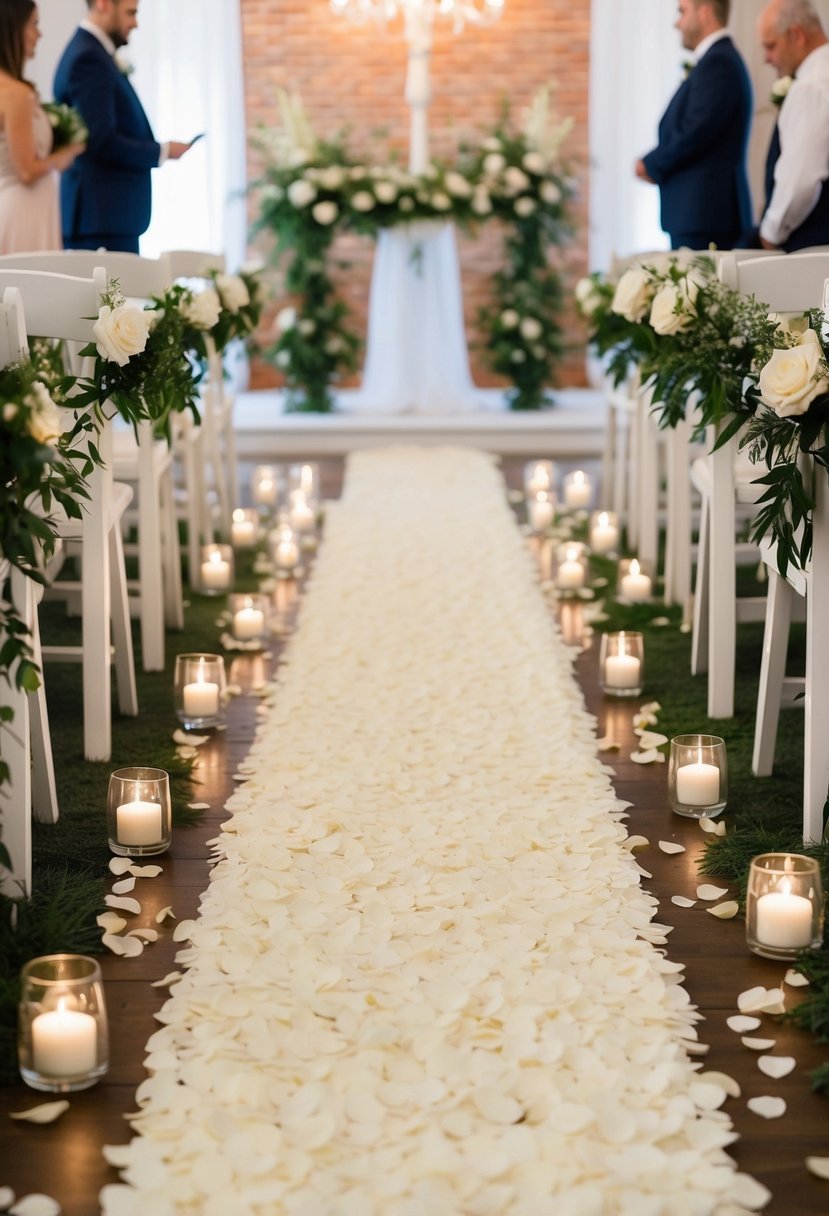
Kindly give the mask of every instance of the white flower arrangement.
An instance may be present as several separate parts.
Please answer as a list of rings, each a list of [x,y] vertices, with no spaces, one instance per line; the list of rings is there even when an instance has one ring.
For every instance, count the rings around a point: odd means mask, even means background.
[[[182,304],[182,312],[187,321],[196,329],[207,332],[213,329],[217,324],[221,316],[222,304],[218,291],[211,288],[205,288],[199,291],[189,291]]]
[[[251,300],[249,289],[244,279],[239,275],[223,274],[216,274],[214,281],[222,306],[233,313],[237,313],[250,304]]]
[[[794,82],[794,78],[788,75],[779,78],[773,83],[770,94],[770,99],[773,105],[779,108],[783,103]]]
[[[100,306],[98,318],[92,327],[98,352],[103,359],[124,367],[132,357],[143,352],[146,346],[150,331],[151,319],[147,311],[122,302],[113,304],[105,303]]]

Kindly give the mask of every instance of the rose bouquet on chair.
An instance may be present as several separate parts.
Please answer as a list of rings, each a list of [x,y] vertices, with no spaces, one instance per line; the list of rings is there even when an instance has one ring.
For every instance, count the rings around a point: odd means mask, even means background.
[[[746,400],[753,413],[740,446],[748,448],[751,460],[767,470],[753,481],[766,487],[759,499],[759,510],[754,523],[753,540],[758,541],[768,535],[776,547],[778,568],[783,578],[789,565],[804,569],[812,551],[813,478],[829,474],[829,370],[824,314],[817,309],[804,316],[805,329],[770,318],[773,339],[766,348],[758,346],[756,383],[747,389]]]
[[[202,371],[190,353],[187,309],[192,293],[177,284],[143,308],[125,301],[117,279],[112,279],[102,297],[98,318],[93,327],[95,342],[82,349],[80,355],[94,359],[92,375],[78,380],[72,404],[102,412],[110,403],[124,419],[135,426],[142,421],[151,421],[156,435],[170,437],[170,419],[172,414],[189,410],[198,422],[197,390]]]

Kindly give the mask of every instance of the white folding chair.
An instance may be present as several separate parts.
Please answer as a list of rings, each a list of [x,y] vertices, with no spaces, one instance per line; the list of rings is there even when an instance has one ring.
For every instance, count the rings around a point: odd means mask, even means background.
[[[111,467],[111,426],[105,422],[99,437],[99,449],[104,463],[92,470],[87,485],[90,496],[81,521],[59,518],[59,532],[65,543],[80,542],[81,564],[80,594],[82,617],[82,646],[43,647],[43,658],[81,661],[83,672],[84,749],[87,759],[104,760],[111,756],[111,665],[114,651],[120,712],[134,716],[138,711],[126,576],[120,521],[133,495],[129,486],[113,482]],[[106,276],[101,269],[88,279],[43,272],[0,268],[0,291],[17,288],[22,298],[27,330],[30,335],[86,345],[93,340],[92,326],[97,315],[101,293],[106,290]]]
[[[165,627],[183,628],[183,607],[180,551],[173,493],[172,452],[165,440],[155,439],[150,422],[141,422],[136,431],[116,418],[112,433],[113,473],[116,481],[132,485],[136,491],[136,508],[124,514],[124,522],[137,522],[138,545],[125,545],[125,553],[137,553],[139,578],[129,584],[132,608],[140,619],[143,669],[149,671],[163,670],[165,662]],[[0,256],[0,267],[57,272],[89,277],[100,266],[109,280],[117,278],[124,296],[141,301],[163,294],[169,284],[167,263],[123,252],[71,250],[67,251]]]
[[[712,426],[707,437],[709,454],[692,464],[692,479],[701,497],[700,537],[694,600],[694,624],[692,646],[692,673],[708,672],[708,716],[716,718],[733,717],[737,621],[762,620],[765,612],[765,597],[736,597],[736,568],[739,557],[759,558],[757,546],[738,546],[735,534],[737,517],[751,518],[762,487],[752,483],[762,471],[750,464],[745,454],[739,454],[736,439],[713,452],[718,433]],[[798,313],[821,304],[824,280],[829,274],[829,252],[807,252],[783,255],[747,258],[728,253],[719,256],[719,273],[721,280],[744,295],[753,295],[776,313]]]
[[[234,399],[226,384],[221,354],[217,351],[212,338],[208,335],[206,345],[208,354],[206,379],[200,405],[203,435],[203,468],[211,483],[204,489],[215,494],[219,521],[224,535],[230,537],[232,510],[239,505],[238,469],[233,411]],[[192,250],[172,250],[161,255],[167,266],[171,281],[204,279],[212,272],[223,273],[226,267],[224,255]],[[190,582],[195,585],[195,572],[199,570],[195,551],[189,561]],[[213,538],[212,520],[209,520],[207,540]]]

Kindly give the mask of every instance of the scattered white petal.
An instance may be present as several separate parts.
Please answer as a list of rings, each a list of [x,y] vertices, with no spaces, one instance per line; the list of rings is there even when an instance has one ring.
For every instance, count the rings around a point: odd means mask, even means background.
[[[229,696],[234,697],[242,695],[242,689],[240,685],[235,683],[232,683],[227,685],[226,691]]]
[[[750,1212],[762,1211],[766,1207],[773,1197],[772,1192],[761,1183],[749,1175],[737,1173],[729,1190],[729,1198],[739,1205],[739,1209],[733,1213],[733,1216],[743,1216],[744,1209]]]
[[[759,1051],[766,1051],[772,1049],[776,1043],[776,1039],[761,1038],[745,1035],[741,1037],[742,1044],[750,1050]]]
[[[173,940],[177,942],[190,940],[192,934],[196,927],[196,921],[192,919],[187,919],[178,923],[175,928],[173,934]]]
[[[639,736],[640,742],[640,748],[644,750],[661,747],[669,742],[668,737],[658,732],[647,730],[643,730]]]
[[[624,842],[625,846],[631,851],[644,847],[649,847],[650,841],[642,835],[631,835]]]
[[[145,942],[156,942],[159,936],[158,931],[154,929],[146,927],[140,927],[129,931],[128,936],[134,936]]]
[[[134,865],[130,867],[130,873],[136,878],[152,878],[156,877],[162,873],[163,869],[160,865],[154,864],[146,865]]]
[[[806,1167],[811,1173],[820,1178],[825,1180],[829,1180],[829,1157],[808,1156],[805,1160]]]
[[[599,752],[614,751],[620,751],[621,745],[616,739],[609,735],[605,735],[605,736],[597,740],[597,748]]]
[[[136,878],[131,875],[112,884],[112,892],[117,895],[125,895],[134,890],[136,883]]]
[[[780,1057],[764,1055],[758,1058],[757,1063],[761,1072],[774,1079],[780,1079],[790,1074],[796,1066],[796,1061],[793,1057],[785,1056]]]
[[[723,920],[733,919],[739,913],[739,905],[737,901],[725,901],[710,908],[706,909],[709,914]]]
[[[103,945],[114,954],[125,957],[138,957],[143,951],[143,943],[135,937],[110,934],[104,934],[102,938]]]
[[[753,1113],[766,1119],[780,1118],[786,1111],[786,1103],[784,1099],[779,1097],[765,1095],[748,1099],[747,1106]]]
[[[700,1074],[700,1079],[718,1085],[725,1090],[728,1095],[735,1098],[739,1098],[741,1094],[741,1089],[739,1084],[734,1078],[727,1074],[717,1071],[708,1071]]]
[[[138,914],[141,910],[141,906],[138,900],[132,898],[119,896],[108,894],[104,900],[105,904],[109,907],[114,908],[134,914]]]
[[[810,982],[806,976],[792,968],[785,973],[784,982],[790,986],[797,987],[808,986]]]
[[[60,1204],[51,1197],[41,1193],[32,1193],[17,1201],[9,1210],[11,1216],[60,1216],[61,1210]]]
[[[654,627],[664,627],[670,624],[669,618],[665,616],[651,618],[650,625]]]
[[[133,863],[129,857],[124,857],[118,856],[110,859],[108,866],[110,872],[117,876],[121,876],[129,871]]]
[[[677,842],[661,840],[658,843],[659,848],[666,854],[678,854],[683,853],[686,851],[685,847]]]
[[[665,755],[654,747],[646,750],[638,750],[631,753],[630,759],[637,764],[665,763]]]
[[[57,1119],[69,1109],[69,1102],[65,1100],[56,1100],[58,1101],[47,1102],[20,1112],[10,1112],[10,1118],[17,1120],[41,1124],[51,1123]]]
[[[108,933],[117,933],[127,925],[127,921],[113,912],[108,912],[99,915],[96,919],[96,923]]]
[[[7,1209],[14,1201],[14,1192],[8,1187],[0,1186],[0,1209]]]
[[[173,742],[180,746],[197,748],[210,740],[208,735],[197,735],[181,729],[177,729],[173,735]]]
[[[775,1013],[783,1011],[785,998],[782,989],[767,989],[762,986],[756,986],[741,993],[738,998],[738,1007],[741,1012],[746,1013],[760,1012]]]
[[[187,804],[188,809],[195,810],[206,810],[210,809],[210,805],[205,802],[191,802]]]
[[[167,918],[175,919],[175,915],[171,906],[166,906],[157,913],[155,917],[156,924],[162,924]]]
[[[170,986],[174,983],[179,981],[182,977],[182,972],[174,971],[169,973],[161,979],[151,982],[150,986],[155,987],[163,987]]]
[[[671,897],[671,902],[675,905],[684,908],[690,908],[696,905],[697,901],[684,896],[675,895]]]
[[[696,892],[699,899],[706,901],[711,901],[719,899],[728,893],[728,888],[722,888],[709,884],[702,884],[697,887]]]
[[[758,1029],[762,1023],[759,1018],[737,1014],[729,1017],[726,1023],[730,1029],[739,1034],[743,1034]]]

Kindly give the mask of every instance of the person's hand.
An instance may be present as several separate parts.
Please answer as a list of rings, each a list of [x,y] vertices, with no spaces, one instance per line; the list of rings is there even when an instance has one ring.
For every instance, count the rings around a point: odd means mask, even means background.
[[[653,180],[649,175],[643,161],[640,159],[635,162],[635,176],[643,181],[653,184]]]
[[[186,143],[178,141],[170,141],[168,148],[168,160],[179,160],[190,148],[192,143]]]
[[[86,151],[86,144],[82,143],[74,143],[65,146],[55,151],[52,155],[54,166],[58,171],[62,172],[69,168],[77,157]]]

